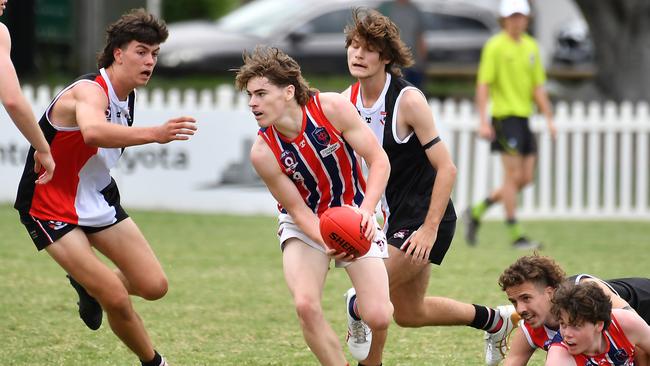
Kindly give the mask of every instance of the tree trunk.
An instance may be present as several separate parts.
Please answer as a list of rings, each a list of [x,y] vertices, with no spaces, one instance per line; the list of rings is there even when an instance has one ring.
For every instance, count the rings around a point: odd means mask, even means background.
[[[582,12],[589,26],[595,50],[595,59],[597,70],[596,83],[603,95],[616,101],[628,100],[633,101],[645,100],[650,102],[650,0],[575,0]]]

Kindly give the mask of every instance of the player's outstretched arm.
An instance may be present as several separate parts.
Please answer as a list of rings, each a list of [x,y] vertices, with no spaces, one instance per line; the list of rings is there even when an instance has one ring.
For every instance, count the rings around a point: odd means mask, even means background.
[[[188,140],[197,130],[194,117],[180,117],[172,119],[161,125],[149,127],[129,127],[117,124],[107,123],[104,114],[108,104],[106,96],[102,89],[95,83],[77,83],[72,89],[74,104],[74,116],[86,143],[92,146],[112,148],[133,146],[156,142],[162,144],[177,140]]]
[[[34,117],[33,111],[22,93],[14,67],[10,57],[11,41],[9,33],[5,25],[0,22],[0,100],[11,118],[17,127],[36,151],[34,155],[35,161],[34,171],[39,172],[42,166],[46,171],[37,179],[36,183],[43,184],[51,180],[55,167],[55,163],[51,155],[50,148]]]
[[[390,171],[390,164],[386,154],[372,131],[360,117],[355,107],[342,95],[335,93],[320,93],[320,101],[324,114],[340,132],[356,153],[364,159],[369,168],[368,178],[364,200],[360,208],[363,215],[362,225],[366,228],[366,237],[371,238],[374,232],[374,212],[387,184]],[[373,225],[368,225],[369,221]]]
[[[520,327],[515,329],[510,337],[510,348],[505,358],[504,362],[504,366],[525,366],[533,355],[535,350],[529,345],[523,332]]]

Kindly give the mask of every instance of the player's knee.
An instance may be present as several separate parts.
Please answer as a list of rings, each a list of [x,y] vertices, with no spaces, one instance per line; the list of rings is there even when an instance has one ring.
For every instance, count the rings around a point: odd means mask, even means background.
[[[388,304],[381,306],[374,306],[370,309],[361,314],[361,317],[371,329],[376,330],[383,330],[387,329],[391,321],[393,310],[393,308],[389,301]]]
[[[316,318],[322,317],[322,309],[319,301],[317,298],[305,297],[300,297],[295,299],[295,309],[298,316],[302,323],[308,324],[313,322]]]
[[[532,183],[534,178],[534,176],[531,172],[531,174],[522,174],[522,175],[519,182],[519,187],[522,188]]]
[[[105,292],[99,297],[97,299],[100,303],[103,309],[109,314],[115,317],[128,318],[133,312],[132,304],[128,293],[125,288],[120,290],[108,292]]]
[[[168,283],[167,278],[163,275],[151,281],[138,290],[138,295],[145,299],[150,301],[157,300],[165,296],[168,290]]]
[[[418,322],[418,315],[410,311],[400,311],[402,312],[396,310],[393,315],[395,323],[401,327],[408,328],[421,326]]]

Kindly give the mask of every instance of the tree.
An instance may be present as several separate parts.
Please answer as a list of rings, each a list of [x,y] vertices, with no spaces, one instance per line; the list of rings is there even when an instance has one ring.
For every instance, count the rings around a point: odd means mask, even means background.
[[[582,12],[589,26],[595,49],[595,60],[597,68],[596,83],[604,97],[617,101],[629,100],[634,101],[645,100],[650,102],[650,0],[574,0]]]

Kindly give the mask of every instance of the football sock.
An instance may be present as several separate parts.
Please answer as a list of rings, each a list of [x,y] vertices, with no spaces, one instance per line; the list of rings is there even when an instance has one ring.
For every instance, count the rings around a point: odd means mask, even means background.
[[[503,321],[496,310],[481,305],[473,304],[475,311],[475,317],[469,325],[474,328],[487,331],[494,331],[499,330]]]
[[[513,242],[524,236],[524,232],[522,226],[516,219],[512,218],[511,219],[507,219],[506,223],[511,239]]]
[[[352,318],[357,321],[361,320],[361,318],[359,317],[357,308],[356,303],[356,295],[355,293],[349,303],[349,307],[348,311]]]
[[[482,217],[485,212],[494,202],[489,198],[489,197],[472,207],[472,217],[477,220],[478,220]]]
[[[141,365],[144,366],[160,366],[165,365],[165,362],[162,356],[155,350],[154,349],[155,354],[154,358],[151,360],[146,362],[141,360]]]

